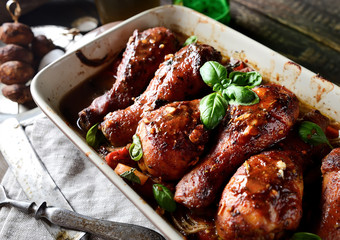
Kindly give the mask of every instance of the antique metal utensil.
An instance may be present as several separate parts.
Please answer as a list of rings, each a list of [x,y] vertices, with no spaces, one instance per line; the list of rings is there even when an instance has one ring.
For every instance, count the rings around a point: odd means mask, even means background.
[[[165,238],[158,233],[150,229],[140,226],[131,224],[108,221],[97,219],[82,215],[72,211],[60,208],[47,206],[46,202],[43,202],[39,207],[35,202],[19,201],[8,198],[5,191],[4,187],[0,184],[0,207],[6,205],[10,205],[27,214],[31,214],[37,219],[45,219],[54,224],[70,229],[78,230],[91,233],[97,236],[107,239],[115,239],[119,240],[124,239],[156,240],[165,240]]]

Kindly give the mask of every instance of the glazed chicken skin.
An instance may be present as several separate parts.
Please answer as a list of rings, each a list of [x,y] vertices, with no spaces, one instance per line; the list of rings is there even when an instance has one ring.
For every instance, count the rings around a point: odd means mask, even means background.
[[[267,151],[251,157],[240,167],[230,180],[223,192],[219,205],[216,220],[216,227],[219,237],[224,240],[245,239],[280,239],[284,234],[286,230],[296,230],[299,225],[302,214],[303,181],[302,170],[299,165],[301,161],[298,153],[291,151]]]
[[[202,93],[208,88],[201,78],[199,70],[202,65],[208,61],[221,61],[221,54],[212,47],[208,45],[195,43],[184,47],[166,61],[161,64],[154,77],[145,91],[135,102],[134,104],[123,110],[119,110],[106,115],[100,127],[104,135],[110,142],[113,146],[123,146],[130,142],[133,135],[136,131],[139,120],[143,117],[143,114],[155,109],[170,102],[188,100],[199,98]]]
[[[188,168],[196,164],[203,151],[208,139],[209,132],[204,127],[200,120],[200,115],[199,106],[200,100],[194,100],[190,101],[176,102],[166,105],[156,110],[152,111],[140,121],[136,132],[142,142],[143,155],[142,159],[138,162],[140,169],[147,172],[154,177],[160,178],[163,180],[179,180],[184,174]]]
[[[248,106],[230,106],[228,115],[224,119],[224,123],[221,124],[217,137],[218,141],[210,151],[200,162],[196,167],[185,175],[177,185],[174,200],[189,208],[201,208],[210,205],[218,194],[219,189],[222,185],[231,175],[246,159],[283,139],[288,133],[294,124],[299,114],[299,104],[295,95],[283,87],[276,85],[262,85],[253,89],[259,97],[260,103]]]
[[[93,100],[90,106],[79,112],[79,124],[84,130],[88,130],[93,125],[101,121],[106,114],[117,109],[123,109],[134,103],[133,102],[133,98],[139,96],[147,86],[154,75],[160,64],[164,61],[164,57],[168,54],[177,52],[178,46],[178,42],[174,35],[170,30],[163,27],[156,27],[140,32],[136,29],[131,37],[130,37],[124,52],[122,60],[118,67],[116,80],[111,89],[101,96]]]
[[[319,228],[317,234],[324,240],[331,240],[340,239],[340,148],[334,149],[323,159],[321,169],[323,175],[322,190],[322,194],[321,198],[322,208],[321,220]]]

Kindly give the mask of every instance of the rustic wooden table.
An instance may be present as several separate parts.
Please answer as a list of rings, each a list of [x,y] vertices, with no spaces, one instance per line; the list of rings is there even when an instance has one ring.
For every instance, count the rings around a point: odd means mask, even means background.
[[[231,20],[230,26],[240,32],[278,52],[310,70],[335,83],[340,86],[340,0],[230,0]]]
[[[230,0],[231,18],[230,27],[244,34],[276,51],[334,83],[340,85],[340,4],[339,0]],[[69,27],[71,22],[82,15],[89,15],[98,18],[95,8],[93,0],[82,1],[70,0],[53,0],[48,3],[21,17],[22,22],[32,26],[42,24],[42,20],[46,24],[57,24]],[[0,181],[7,167],[0,155]],[[161,4],[170,4],[172,0],[162,0]]]

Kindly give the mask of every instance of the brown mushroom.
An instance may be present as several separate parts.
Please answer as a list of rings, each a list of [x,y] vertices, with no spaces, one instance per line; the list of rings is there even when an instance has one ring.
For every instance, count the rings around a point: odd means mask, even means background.
[[[52,41],[52,40],[43,35],[39,35],[35,37],[34,38],[32,42],[32,46],[31,46],[34,56],[40,59],[45,55],[56,47]]]
[[[33,62],[33,54],[30,50],[19,45],[13,44],[8,44],[0,48],[0,64],[4,63],[8,61],[12,61],[15,60],[20,61],[30,64],[34,63]]]
[[[3,23],[1,27],[0,28],[0,40],[7,44],[16,44],[24,46],[28,46],[32,41],[34,37],[34,35],[30,27],[24,24],[15,22],[11,23],[7,22],[9,23]]]
[[[30,91],[30,87],[23,84],[13,84],[11,85],[7,85],[2,88],[2,94],[7,98],[11,100],[20,104],[28,103],[33,101],[32,96]]]
[[[31,65],[28,64],[20,61],[9,61],[0,65],[0,82],[8,85],[15,84],[24,84],[34,76],[35,72]]]

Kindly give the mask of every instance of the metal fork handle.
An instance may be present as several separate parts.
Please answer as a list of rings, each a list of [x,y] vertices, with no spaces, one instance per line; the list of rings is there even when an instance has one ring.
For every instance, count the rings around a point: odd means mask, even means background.
[[[72,211],[55,207],[47,207],[45,202],[39,208],[35,215],[36,219],[44,218],[54,224],[67,228],[75,230],[79,230],[91,233],[97,236],[107,239],[121,240],[126,239],[134,239],[149,240],[153,239],[166,240],[163,236],[156,232],[150,229],[140,226],[131,224],[115,222],[97,219],[82,215]]]
[[[12,206],[16,208],[22,212],[26,213],[27,214],[33,213],[35,212],[36,204],[34,202],[30,202],[20,201],[10,199],[6,199],[6,203],[11,205]]]

